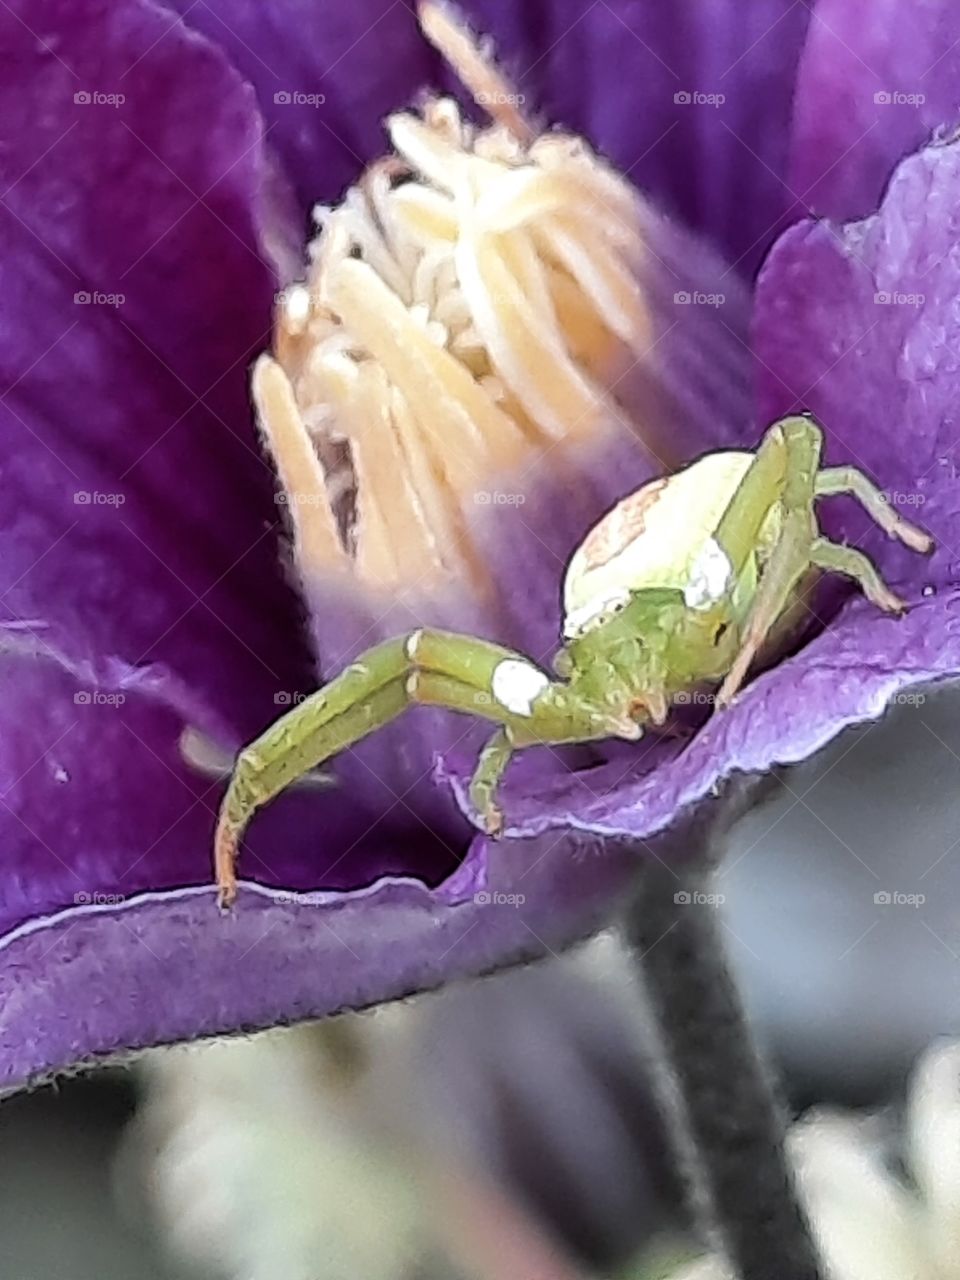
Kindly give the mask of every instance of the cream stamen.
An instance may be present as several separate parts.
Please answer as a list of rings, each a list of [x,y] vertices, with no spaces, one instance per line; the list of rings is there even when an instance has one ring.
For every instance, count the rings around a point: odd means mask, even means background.
[[[345,556],[329,503],[325,498],[325,475],[316,451],[305,429],[290,382],[280,365],[269,356],[261,356],[255,365],[252,377],[252,393],[260,424],[290,510],[297,562],[303,566],[328,565]]]
[[[642,208],[637,194],[578,139],[554,135],[536,138],[516,108],[518,100],[484,51],[446,9],[428,2],[420,8],[424,29],[495,122],[483,130],[469,124],[451,99],[428,101],[419,116],[397,112],[386,124],[395,153],[373,165],[337,208],[319,207],[307,281],[288,290],[277,315],[276,361],[259,361],[254,379],[254,402],[283,487],[287,488],[297,561],[302,571],[317,572],[344,564],[365,583],[393,588],[457,577],[485,590],[488,570],[470,539],[475,496],[553,447],[619,427],[627,415],[611,388],[649,338],[650,325],[635,272],[642,259]],[[346,473],[350,500],[338,501],[333,490]],[[331,475],[331,455],[348,457],[344,468]]]
[[[421,27],[425,35],[457,74],[459,78],[492,118],[501,121],[520,141],[531,142],[534,134],[516,106],[517,96],[510,85],[498,74],[490,51],[478,46],[444,6],[426,1],[418,5],[418,15]]]

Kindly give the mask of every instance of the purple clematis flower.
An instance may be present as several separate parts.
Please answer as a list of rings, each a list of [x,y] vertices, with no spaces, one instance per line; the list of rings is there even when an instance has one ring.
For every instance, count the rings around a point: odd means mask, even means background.
[[[404,2],[320,8],[301,0],[184,2],[182,16],[139,0],[16,0],[0,19],[4,324],[2,328],[4,717],[0,771],[0,1089],[123,1050],[356,1008],[556,949],[601,925],[631,872],[636,846],[734,772],[801,760],[849,724],[877,715],[901,686],[960,671],[955,544],[960,532],[956,463],[956,216],[959,181],[954,53],[940,53],[956,4],[888,1],[865,22],[857,0],[687,4],[682,19],[652,3],[467,5],[471,23],[492,35],[532,119],[582,135],[640,189],[646,337],[616,376],[615,421],[589,431],[561,457],[485,458],[476,482],[525,500],[483,520],[462,489],[453,503],[485,591],[432,588],[416,616],[470,627],[541,657],[555,640],[563,561],[602,510],[657,471],[719,446],[752,446],[766,422],[794,407],[814,411],[828,430],[830,460],[863,467],[899,501],[916,505],[940,549],[925,561],[884,542],[840,499],[829,514],[829,534],[864,546],[913,610],[902,622],[881,616],[860,598],[847,600],[794,656],[760,677],[685,746],[536,760],[517,771],[503,796],[510,827],[498,843],[478,835],[458,808],[463,742],[433,714],[402,722],[335,765],[333,786],[308,786],[276,803],[251,832],[243,868],[251,878],[229,919],[214,911],[209,848],[221,781],[193,748],[202,739],[232,753],[295,699],[410,612],[397,578],[372,582],[325,575],[321,560],[290,562],[274,482],[250,413],[248,367],[271,344],[276,291],[300,276],[307,209],[337,200],[386,149],[381,121],[427,88],[454,86]],[[368,491],[382,505],[393,499],[387,477]],[[808,211],[853,222],[796,220]],[[698,293],[722,305],[677,304]]]

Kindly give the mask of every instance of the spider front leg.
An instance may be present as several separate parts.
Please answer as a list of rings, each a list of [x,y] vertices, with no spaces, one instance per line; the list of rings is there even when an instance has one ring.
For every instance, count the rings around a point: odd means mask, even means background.
[[[220,906],[228,907],[237,894],[235,867],[240,839],[253,814],[305,773],[397,716],[409,704],[405,686],[407,661],[401,640],[373,649],[360,661],[352,664],[335,680],[297,705],[239,753],[219,812],[214,845],[215,872]]]
[[[868,478],[854,468],[819,468],[823,435],[815,421],[797,416],[775,424],[765,436],[755,458],[724,515],[715,539],[730,557],[734,572],[739,574],[775,505],[779,510],[779,530],[760,571],[758,584],[740,635],[740,647],[717,694],[717,707],[729,705],[774,626],[790,603],[799,582],[810,566],[852,577],[875,606],[889,612],[902,612],[906,605],[886,586],[872,562],[862,552],[830,542],[819,534],[814,507],[816,498],[843,493],[853,495],[886,533],[916,551],[929,552],[934,544],[928,534],[899,517]]]
[[[488,829],[497,830],[499,813],[494,802],[495,790],[515,746],[589,740],[626,732],[623,720],[578,695],[568,684],[551,681],[538,667],[517,653],[485,641],[448,632],[420,629],[375,647],[348,666],[337,678],[292,709],[239,754],[219,815],[215,840],[216,878],[221,906],[228,906],[237,893],[235,866],[240,839],[254,812],[303,775],[387,723],[412,704],[434,705],[498,722],[502,728],[481,755],[470,796]]]
[[[814,488],[822,447],[822,432],[812,420],[796,417],[775,424],[765,435],[754,458],[719,524],[715,540],[729,557],[735,575],[742,573],[750,556],[755,555],[763,530],[775,507],[779,508],[779,530],[762,569],[741,633],[739,647],[715,700],[718,709],[728,705],[742,684],[752,664],[810,564],[810,548],[816,529],[813,507]]]

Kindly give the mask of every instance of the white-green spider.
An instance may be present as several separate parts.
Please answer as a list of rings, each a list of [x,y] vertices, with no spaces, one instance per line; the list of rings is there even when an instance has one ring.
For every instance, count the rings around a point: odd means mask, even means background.
[[[677,696],[701,684],[719,684],[714,705],[722,708],[735,696],[763,645],[789,629],[809,570],[835,572],[853,579],[878,608],[896,614],[906,608],[863,553],[820,536],[814,500],[840,493],[853,495],[886,533],[919,553],[932,550],[932,538],[898,516],[869,478],[854,468],[821,468],[822,431],[809,417],[789,417],[769,428],[756,451],[710,453],[677,474],[650,482],[606,513],[573,555],[565,575],[563,644],[553,661],[555,680],[522,654],[467,635],[421,627],[370,649],[324,687],[288,712],[239,754],[220,812],[215,843],[216,878],[222,905],[230,904],[236,893],[235,863],[240,839],[254,812],[307,772],[385,724],[411,704],[427,704],[486,718],[500,726],[479,755],[469,797],[486,832],[497,835],[504,821],[495,796],[513,751],[534,744],[576,743],[607,738],[639,739],[645,724],[663,725]]]

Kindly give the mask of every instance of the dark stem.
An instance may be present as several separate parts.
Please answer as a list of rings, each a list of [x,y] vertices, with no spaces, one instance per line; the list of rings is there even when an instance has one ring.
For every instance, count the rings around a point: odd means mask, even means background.
[[[823,1273],[784,1158],[785,1117],[760,1058],[726,961],[712,882],[713,865],[730,827],[755,793],[746,782],[658,841],[657,851],[664,863],[647,862],[625,923],[659,1039],[658,1080],[672,1135],[688,1184],[692,1209],[710,1244],[727,1258],[740,1280],[821,1280]]]

